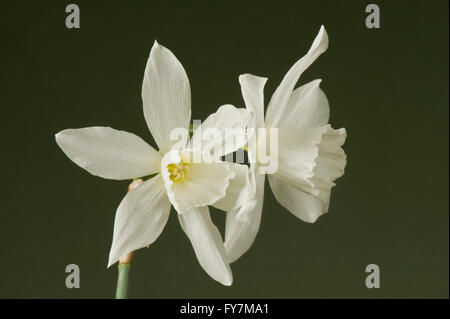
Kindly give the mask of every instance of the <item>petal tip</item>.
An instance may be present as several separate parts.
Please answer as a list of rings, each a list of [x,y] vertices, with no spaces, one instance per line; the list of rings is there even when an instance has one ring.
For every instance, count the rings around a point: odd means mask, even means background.
[[[247,80],[251,80],[252,78],[256,80],[257,81],[261,82],[263,85],[268,79],[268,78],[255,75],[248,73],[244,73],[246,74],[241,74],[239,77],[239,82],[241,85]]]
[[[222,285],[227,286],[231,286],[233,282],[233,276],[231,272],[231,270],[228,275],[224,278],[221,279],[220,282]]]
[[[303,221],[310,224],[316,223],[319,218],[320,217],[327,212],[324,212],[326,211],[322,212],[322,214],[314,215],[303,218],[302,217],[302,221]]]
[[[321,25],[320,29],[319,30],[319,35],[321,35],[323,37],[328,38],[328,35],[326,30],[324,26],[325,25]]]
[[[62,148],[64,144],[64,137],[65,137],[68,130],[64,130],[55,134],[55,140],[58,146],[60,146]]]
[[[327,32],[324,26],[322,25],[321,25],[317,38],[320,42],[318,43],[325,45],[325,51],[327,47],[328,49],[329,40]]]
[[[318,33],[313,42],[309,51],[310,53],[315,52],[316,56],[315,58],[316,58],[321,54],[325,52],[328,48],[329,42],[328,35],[323,25],[322,25]]]
[[[114,261],[110,259],[108,262],[107,267],[108,268],[110,268],[114,263],[115,265],[115,261]]]
[[[111,247],[111,249],[109,253],[108,260],[107,268],[109,268],[117,262],[119,261],[120,257],[117,257],[117,250],[113,251],[113,248],[115,247]],[[114,243],[113,244],[114,246]]]
[[[243,74],[239,75],[239,79],[238,77],[239,83],[241,83],[247,78],[249,74],[247,73],[245,74]]]
[[[322,79],[317,79],[312,81],[311,80],[311,84],[315,87],[319,87],[322,81]]]

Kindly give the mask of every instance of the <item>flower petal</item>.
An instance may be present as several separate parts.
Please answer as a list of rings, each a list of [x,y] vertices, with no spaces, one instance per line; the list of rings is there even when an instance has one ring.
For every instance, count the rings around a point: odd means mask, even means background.
[[[307,54],[295,63],[287,73],[271,98],[266,114],[266,123],[267,127],[277,127],[276,124],[278,122],[281,115],[286,113],[285,109],[287,108],[288,101],[299,78],[304,71],[328,48],[328,36],[323,26],[321,26],[320,30]]]
[[[346,155],[342,148],[346,137],[345,129],[333,130],[329,124],[318,128],[306,128],[291,130],[279,129],[279,155],[278,170],[274,175],[275,179],[269,180],[274,187],[274,194],[281,204],[297,216],[305,221],[312,222],[322,213],[327,211],[329,203],[331,188],[336,185],[332,182],[344,174],[346,163]],[[301,195],[297,192],[293,191],[291,187],[312,196]],[[308,201],[303,205],[295,206],[301,200]],[[287,183],[289,187],[284,187],[283,183]]]
[[[233,163],[229,163],[229,168],[235,172],[235,177],[231,180],[229,185],[226,191],[226,195],[222,198],[215,202],[212,206],[225,211],[229,211],[237,208],[241,206],[249,200],[250,192],[251,192],[248,171],[248,167],[245,165]]]
[[[94,175],[109,179],[119,180],[128,179],[145,176],[159,172],[161,158],[160,154],[138,136],[124,131],[120,131],[107,127],[89,127],[78,129],[68,129],[60,132],[55,136],[57,144],[70,159],[78,165]]]
[[[244,254],[252,245],[255,239],[260,226],[261,216],[264,198],[264,185],[265,175],[257,173],[257,167],[252,168],[252,174],[256,172],[254,181],[255,191],[250,199],[243,205],[239,208],[227,212],[226,220],[225,239],[225,249],[230,262],[234,262]]]
[[[181,226],[189,239],[194,249],[197,258],[200,264],[207,273],[214,279],[224,285],[229,286],[232,284],[232,273],[227,259],[223,242],[219,231],[211,220],[208,207],[200,207],[198,208],[194,208],[184,213],[178,215]]]
[[[295,188],[295,187],[289,185],[273,175],[269,175],[269,182],[273,193],[278,202],[293,214],[303,221],[313,223],[318,219],[318,217],[327,212],[329,200],[329,194],[323,198],[313,196]]]
[[[318,127],[327,124],[329,120],[329,105],[325,94],[319,87],[321,80],[315,80],[294,90],[288,101],[286,108],[282,110],[277,122],[271,123],[272,127],[287,128]]]
[[[198,150],[202,150],[202,152],[213,152],[213,157],[218,157],[226,155],[233,152],[242,147],[247,143],[245,136],[245,129],[250,118],[250,114],[246,109],[240,108],[239,109],[231,105],[222,105],[216,112],[208,116],[206,120],[196,129],[189,144],[189,148]]]
[[[318,156],[318,145],[320,142],[323,130],[322,128],[302,129],[284,129],[278,128],[278,168],[275,174],[278,177],[301,190],[311,193],[313,195],[317,195],[319,190],[314,188],[313,182],[315,161]]]
[[[161,167],[163,178],[169,199],[179,214],[181,214],[195,207],[207,206],[213,204],[225,196],[231,181],[235,176],[235,171],[230,167],[229,163],[224,162],[200,163],[189,162],[189,156],[182,154],[179,156],[173,151],[168,153],[163,157]],[[168,166],[171,164],[177,164],[183,162],[184,171],[184,175],[182,179],[175,181],[171,180]]]
[[[142,89],[142,94],[144,114],[147,124],[161,152],[166,153],[176,141],[170,141],[170,135],[172,129],[177,128],[189,129],[189,125],[191,117],[191,97],[189,80],[183,67],[171,51],[160,45],[156,41],[151,51],[149,59],[146,66]]]
[[[158,175],[146,181],[142,185],[131,191],[124,197],[117,210],[115,220],[112,246],[110,251],[108,267],[112,265],[122,257],[128,253],[151,244],[156,240],[162,231],[167,221],[170,211],[171,206],[166,194],[161,176]]]
[[[261,77],[256,76],[251,74],[244,74],[239,76],[239,81],[241,88],[242,95],[245,102],[246,107],[252,114],[252,121],[250,121],[249,126],[255,128],[264,127],[264,88],[267,78]]]

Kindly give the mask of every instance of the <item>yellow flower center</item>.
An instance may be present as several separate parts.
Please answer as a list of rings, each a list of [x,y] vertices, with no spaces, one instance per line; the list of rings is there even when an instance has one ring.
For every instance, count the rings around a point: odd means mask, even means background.
[[[174,163],[167,165],[167,168],[170,175],[169,174],[170,179],[174,182],[182,180],[185,176],[187,165],[181,161],[181,162],[176,164]]]

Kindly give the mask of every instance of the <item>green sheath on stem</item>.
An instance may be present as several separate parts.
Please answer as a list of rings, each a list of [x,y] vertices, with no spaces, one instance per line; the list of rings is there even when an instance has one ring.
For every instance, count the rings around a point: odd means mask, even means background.
[[[128,288],[129,276],[131,266],[130,262],[125,264],[119,264],[118,267],[118,277],[116,293],[116,299],[127,299]]]

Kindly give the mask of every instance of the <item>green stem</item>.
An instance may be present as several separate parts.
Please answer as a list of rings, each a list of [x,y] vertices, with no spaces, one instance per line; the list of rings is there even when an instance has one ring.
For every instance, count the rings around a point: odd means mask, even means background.
[[[126,263],[124,264],[119,264],[118,267],[118,276],[116,292],[116,299],[127,299],[128,291],[129,276],[131,265],[131,263]]]

